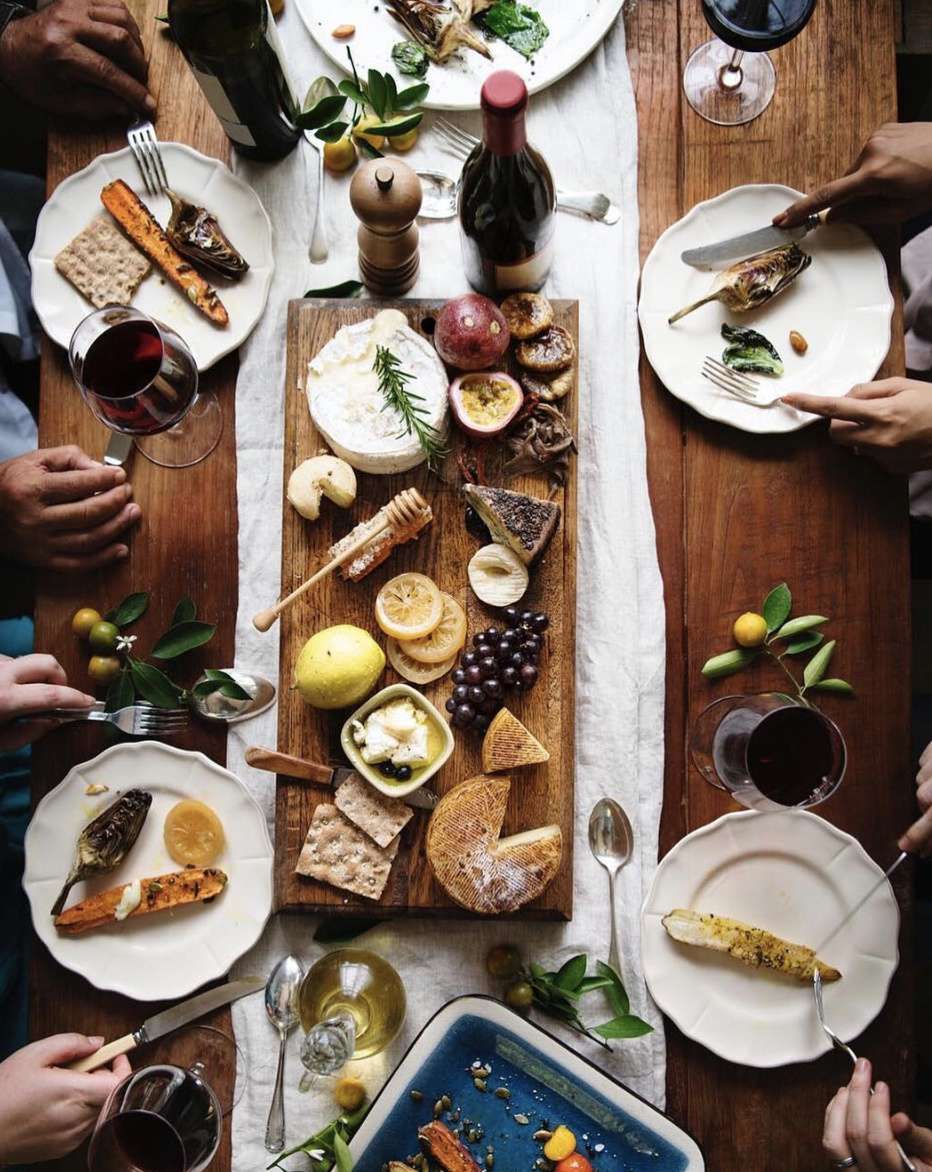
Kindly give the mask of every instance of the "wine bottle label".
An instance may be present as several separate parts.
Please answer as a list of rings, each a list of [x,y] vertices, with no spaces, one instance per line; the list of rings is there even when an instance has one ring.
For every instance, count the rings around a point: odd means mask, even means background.
[[[533,290],[541,287],[546,279],[552,265],[554,252],[552,238],[544,247],[532,256],[514,264],[499,264],[483,258],[482,265],[484,277],[495,291]]]
[[[239,121],[237,114],[222,84],[216,76],[198,69],[192,65],[192,70],[207,100],[230,139],[236,143],[247,146],[256,146],[256,141],[248,127]]]

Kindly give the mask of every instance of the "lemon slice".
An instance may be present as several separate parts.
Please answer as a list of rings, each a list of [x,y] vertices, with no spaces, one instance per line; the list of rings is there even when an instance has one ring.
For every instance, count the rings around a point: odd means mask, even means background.
[[[465,643],[467,631],[467,622],[465,613],[459,603],[448,594],[440,591],[442,602],[442,615],[438,624],[426,635],[416,639],[399,641],[400,650],[418,663],[432,665],[444,662],[457,653]]]
[[[169,811],[164,824],[164,844],[171,858],[180,865],[209,866],[219,857],[226,843],[222,824],[214,811],[202,801],[186,799],[179,802]]]
[[[390,579],[380,590],[375,603],[376,622],[385,633],[399,640],[417,639],[432,632],[440,622],[444,612],[441,592],[431,579],[421,573],[407,572]]]
[[[408,682],[418,685],[423,685],[437,680],[454,668],[458,657],[456,652],[447,660],[435,665],[421,663],[406,654],[395,639],[389,638],[386,645],[387,656],[394,670]]]

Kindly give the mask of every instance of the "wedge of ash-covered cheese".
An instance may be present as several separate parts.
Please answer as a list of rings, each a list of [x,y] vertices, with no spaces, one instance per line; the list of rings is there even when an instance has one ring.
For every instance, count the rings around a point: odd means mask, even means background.
[[[335,453],[359,471],[378,474],[393,474],[408,470],[425,461],[425,452],[394,406],[388,405],[373,367],[378,347],[386,347],[397,358],[401,368],[410,378],[405,388],[418,406],[422,421],[435,429],[441,442],[446,438],[448,427],[448,379],[443,365],[430,342],[410,328],[400,310],[384,310],[364,321],[342,327],[309,363],[305,388],[312,421]]]

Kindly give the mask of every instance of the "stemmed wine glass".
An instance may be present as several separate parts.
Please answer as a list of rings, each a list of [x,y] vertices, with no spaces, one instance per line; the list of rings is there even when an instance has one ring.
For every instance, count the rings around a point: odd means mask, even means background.
[[[151,462],[168,467],[186,467],[202,461],[217,445],[224,427],[219,403],[213,393],[198,395],[198,373],[195,361],[183,339],[166,325],[130,306],[109,306],[92,312],[78,324],[71,338],[68,355],[73,376],[92,413],[111,430],[134,435],[137,449]]]
[[[702,0],[703,14],[717,38],[704,43],[692,53],[685,68],[683,81],[686,97],[693,109],[708,121],[722,125],[738,125],[754,119],[769,105],[775,91],[775,70],[767,51],[784,46],[802,31],[814,11],[816,0]]]

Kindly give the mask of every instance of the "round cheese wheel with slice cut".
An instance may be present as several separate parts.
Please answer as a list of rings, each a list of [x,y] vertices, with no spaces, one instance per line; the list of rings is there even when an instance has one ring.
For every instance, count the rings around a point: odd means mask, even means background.
[[[540,895],[557,874],[562,860],[562,835],[559,827],[554,825],[527,831],[505,838],[500,836],[511,785],[510,778],[480,775],[459,784],[441,799],[432,815],[427,834],[427,856],[437,879],[451,899],[468,910],[488,915],[512,912]]]

